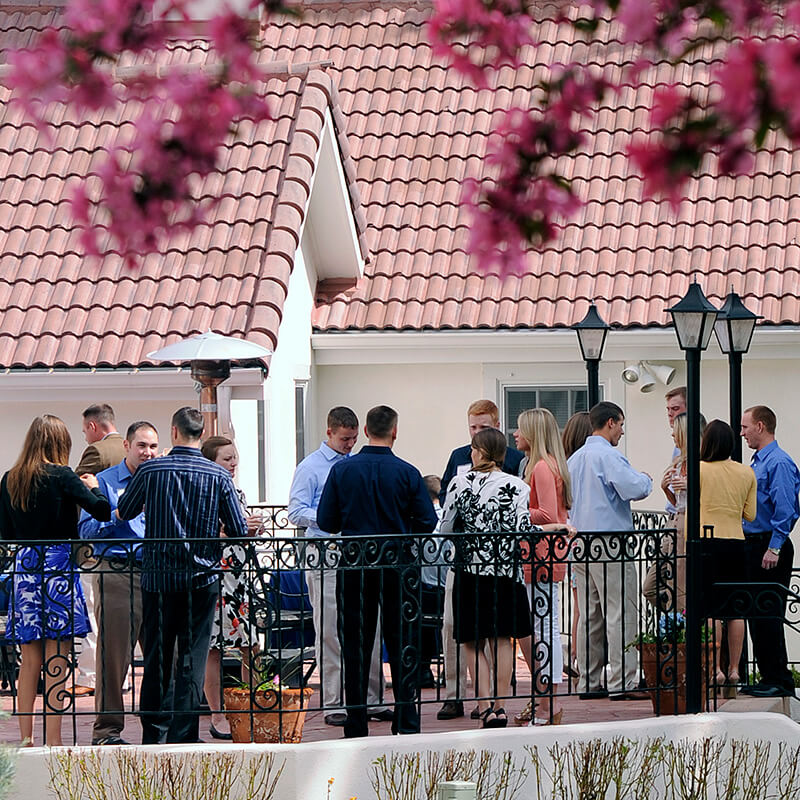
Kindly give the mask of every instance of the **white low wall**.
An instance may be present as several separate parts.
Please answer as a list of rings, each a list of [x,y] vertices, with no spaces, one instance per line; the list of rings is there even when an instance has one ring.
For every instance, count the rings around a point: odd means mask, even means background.
[[[190,759],[213,752],[262,753],[269,749],[285,760],[285,767],[273,800],[327,800],[329,789],[328,779],[335,779],[330,788],[329,800],[371,800],[376,796],[370,782],[370,768],[375,759],[389,753],[407,753],[451,750],[488,750],[500,753],[508,751],[522,763],[529,760],[525,747],[535,745],[544,754],[556,742],[564,746],[574,740],[609,739],[620,736],[637,739],[664,737],[667,741],[698,740],[708,737],[770,742],[775,747],[781,741],[792,747],[800,746],[800,726],[783,715],[763,713],[741,714],[704,714],[691,717],[666,717],[624,722],[611,722],[538,728],[510,728],[503,730],[454,732],[397,737],[373,737],[361,739],[328,741],[295,745],[194,745],[135,748],[135,752],[184,753]],[[11,798],[22,800],[44,800],[55,797],[49,786],[48,758],[51,751],[46,748],[31,748],[19,752],[16,784]],[[519,793],[520,797],[536,797],[534,787],[527,786]],[[106,757],[116,748],[84,748],[96,750]],[[527,782],[534,780],[529,772]],[[378,800],[395,800],[382,797]]]

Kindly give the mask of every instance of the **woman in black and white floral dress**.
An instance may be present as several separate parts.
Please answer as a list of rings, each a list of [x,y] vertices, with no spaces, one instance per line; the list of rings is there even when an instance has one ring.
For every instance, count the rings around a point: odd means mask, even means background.
[[[483,727],[506,727],[507,721],[505,710],[494,704],[493,698],[510,696],[514,653],[511,638],[531,635],[530,614],[519,557],[518,534],[538,530],[530,523],[529,504],[530,489],[523,481],[502,471],[506,447],[505,436],[494,428],[481,431],[472,438],[472,470],[453,479],[448,488],[441,527],[442,533],[457,532],[482,534],[457,543],[453,600],[455,639],[464,646],[467,662],[477,694]]]
[[[249,591],[245,573],[247,562],[247,548],[230,539],[222,548],[220,598],[214,613],[204,687],[205,694],[211,710],[210,734],[217,739],[231,739],[227,722],[221,708],[221,665],[223,652],[226,647],[238,647],[241,654],[241,675],[244,682],[249,682],[251,660],[256,643],[253,639],[249,617]],[[234,478],[238,462],[238,453],[232,441],[225,437],[210,437],[202,445],[202,452],[205,457],[226,468]],[[246,500],[243,492],[237,488],[237,493],[247,524],[249,536],[256,535],[263,522],[259,516],[248,516]]]

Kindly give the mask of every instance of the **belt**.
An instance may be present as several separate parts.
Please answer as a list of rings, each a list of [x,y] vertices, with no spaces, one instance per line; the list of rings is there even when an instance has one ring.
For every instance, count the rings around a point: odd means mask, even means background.
[[[137,562],[131,563],[129,559],[116,557],[107,557],[103,556],[98,560],[108,564],[113,567],[126,569],[130,568],[134,570],[141,570],[141,563]]]

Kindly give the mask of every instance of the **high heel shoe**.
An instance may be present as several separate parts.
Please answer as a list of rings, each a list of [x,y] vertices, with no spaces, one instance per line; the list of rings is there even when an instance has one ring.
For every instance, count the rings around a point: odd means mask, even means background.
[[[536,717],[529,723],[529,726],[537,727],[551,725],[560,725],[563,717],[563,708],[556,713],[552,714],[551,718],[540,718]]]
[[[505,728],[508,722],[504,708],[498,708],[490,707],[481,713],[482,727],[485,728]]]

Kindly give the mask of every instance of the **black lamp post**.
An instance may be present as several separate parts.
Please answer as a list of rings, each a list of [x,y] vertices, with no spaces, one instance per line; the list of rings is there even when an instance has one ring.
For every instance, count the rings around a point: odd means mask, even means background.
[[[701,673],[702,667],[701,650],[702,620],[698,603],[702,592],[701,569],[699,458],[700,432],[700,353],[707,348],[718,312],[704,295],[699,285],[695,281],[681,300],[670,309],[679,345],[686,355],[687,371],[687,497],[685,523],[687,540],[686,547],[687,602],[686,619],[686,689],[687,693],[686,708],[688,713],[699,713],[703,706]]]
[[[730,424],[736,434],[733,459],[741,463],[742,457],[742,445],[739,433],[742,408],[741,371],[743,354],[749,350],[756,322],[760,317],[745,307],[737,293],[732,290],[719,312],[714,329],[721,351],[728,356],[729,368],[729,380]]]
[[[609,326],[600,316],[594,303],[591,303],[587,313],[582,321],[571,326],[577,333],[582,356],[586,364],[588,381],[588,405],[590,409],[599,402],[599,366]]]

